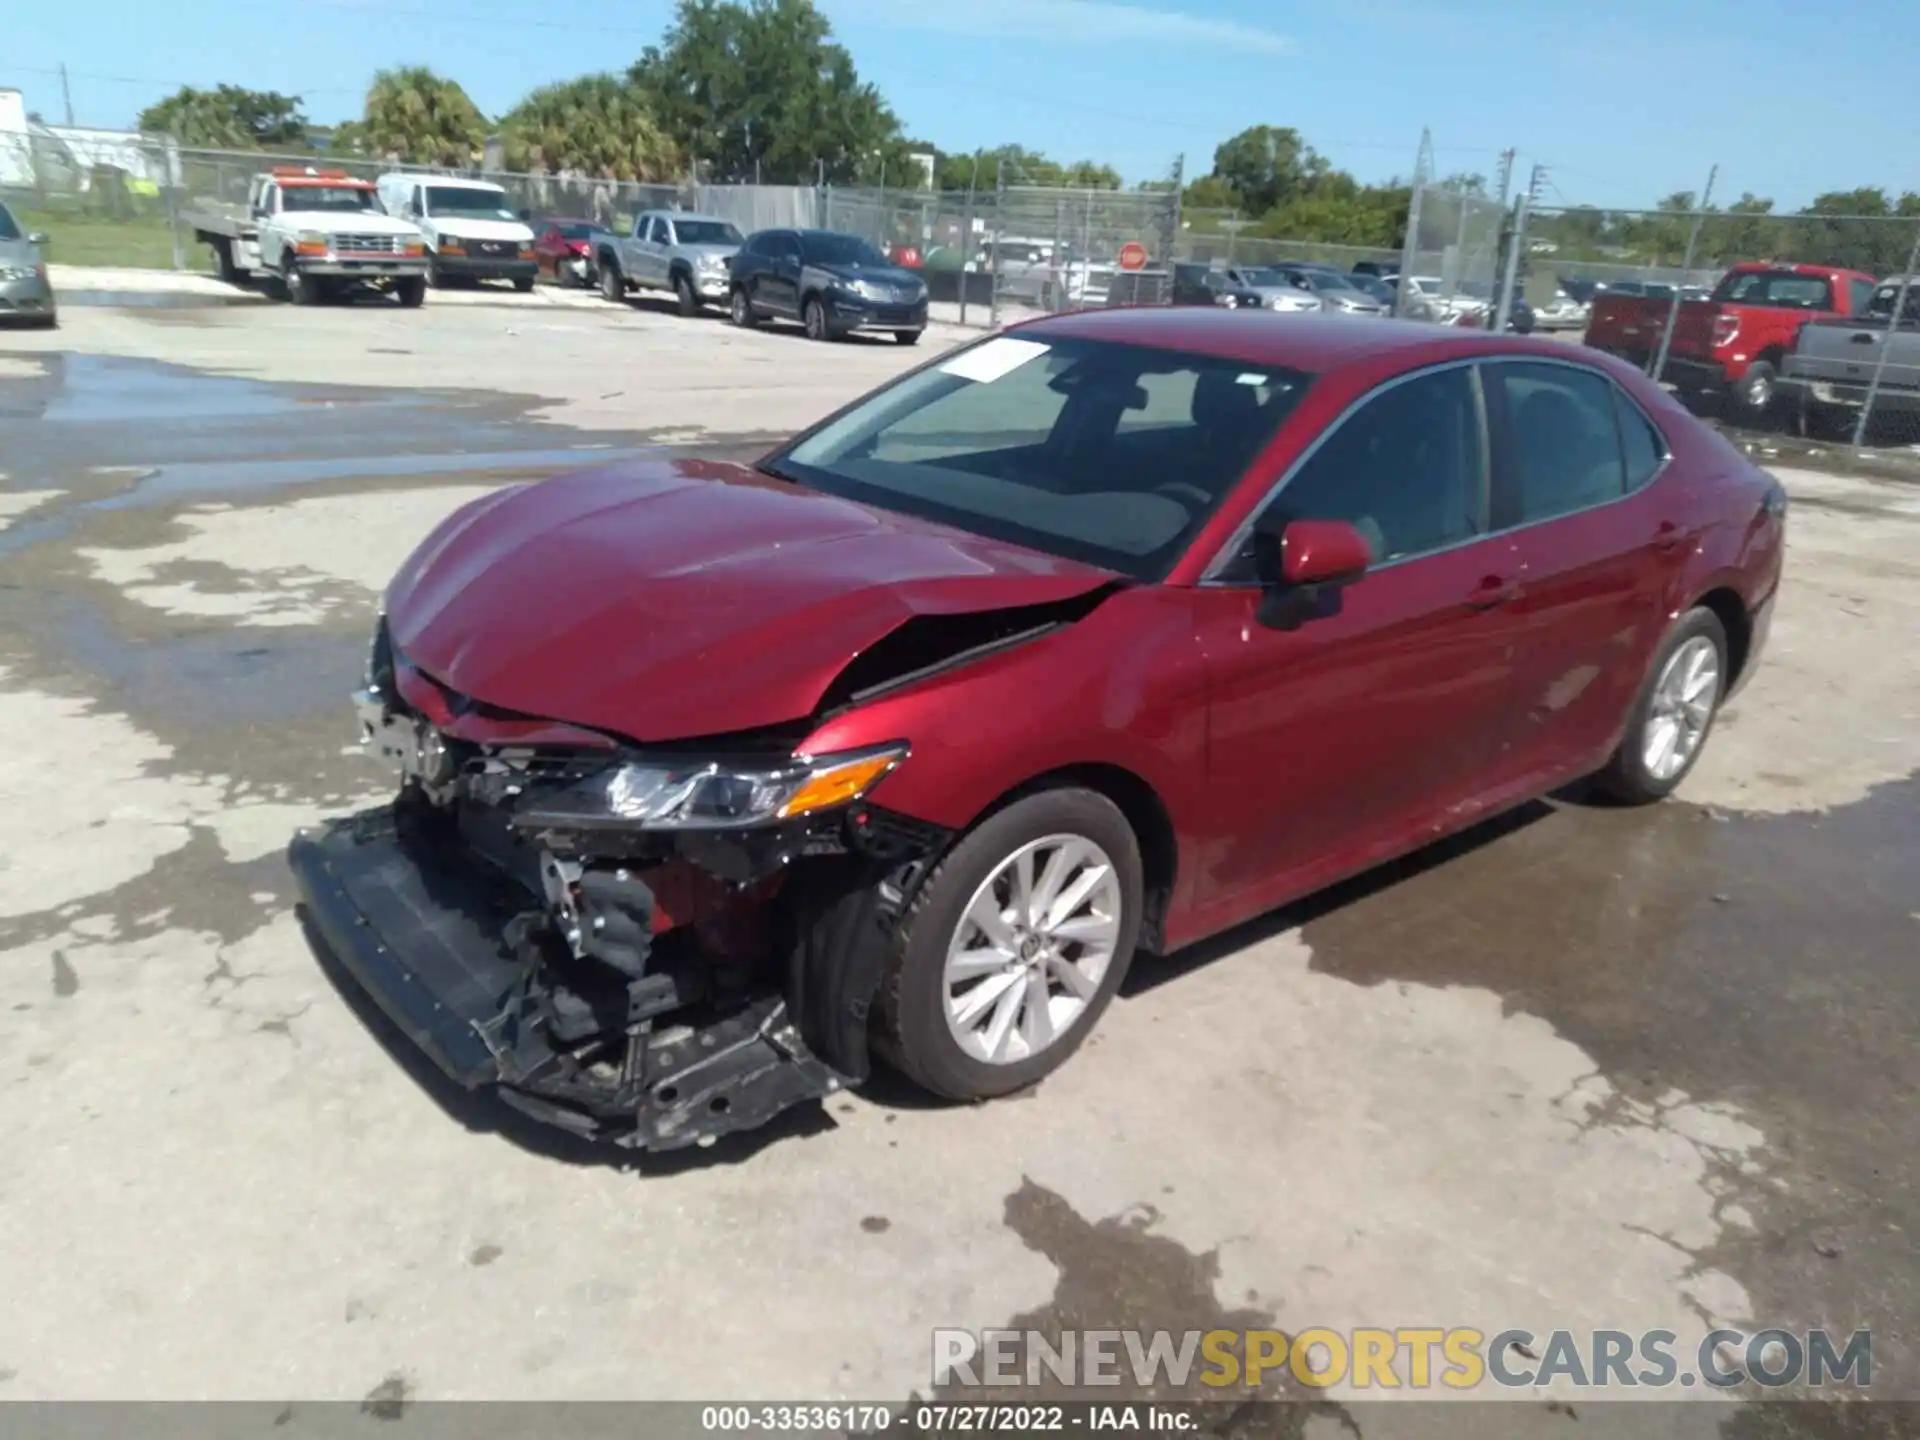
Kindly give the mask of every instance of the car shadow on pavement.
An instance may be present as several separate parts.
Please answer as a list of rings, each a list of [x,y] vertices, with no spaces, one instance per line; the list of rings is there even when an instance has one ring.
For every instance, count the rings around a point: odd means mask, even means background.
[[[303,906],[296,910],[305,939],[318,967],[356,1017],[393,1060],[451,1119],[474,1133],[493,1134],[538,1157],[576,1166],[631,1169],[646,1177],[667,1177],[684,1172],[741,1163],[770,1145],[789,1138],[821,1133],[837,1127],[823,1104],[811,1103],[792,1106],[758,1129],[721,1136],[713,1145],[658,1153],[635,1152],[605,1141],[595,1142],[538,1122],[507,1105],[491,1089],[467,1090],[449,1078],[400,1031],[345,968],[313,926]]]
[[[1164,957],[1138,956],[1118,994],[1123,1001],[1149,992],[1248,947],[1310,923],[1323,916],[1390,889],[1407,880],[1477,850],[1551,816],[1566,806],[1588,803],[1578,791],[1570,788],[1546,800],[1535,800],[1261,916],[1228,931]]]

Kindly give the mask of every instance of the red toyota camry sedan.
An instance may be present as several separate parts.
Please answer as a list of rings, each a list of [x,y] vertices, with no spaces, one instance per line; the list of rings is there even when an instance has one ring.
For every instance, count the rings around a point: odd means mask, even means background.
[[[874,1055],[946,1098],[995,1097],[1048,1075],[1083,1043],[1139,952],[1166,953],[1583,776],[1625,801],[1656,801],[1681,783],[1762,648],[1783,559],[1784,491],[1636,371],[1586,349],[1437,327],[1169,307],[1048,318],[946,354],[831,416],[751,466],[683,460],[634,463],[497,491],[447,518],[391,582],[357,703],[365,743],[398,772],[394,802],[297,838],[291,852],[312,923],[351,976],[448,1075],[571,1131],[646,1149],[705,1142],[867,1077]]]

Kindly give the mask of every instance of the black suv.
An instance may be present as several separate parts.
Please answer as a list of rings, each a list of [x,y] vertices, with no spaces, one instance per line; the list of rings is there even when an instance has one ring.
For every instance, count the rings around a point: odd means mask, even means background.
[[[858,330],[890,331],[901,344],[916,344],[927,324],[928,294],[924,281],[915,273],[894,264],[868,240],[856,235],[819,230],[774,229],[755,232],[747,238],[731,261],[730,311],[733,324],[750,328],[766,318],[798,319],[814,340],[832,340]]]

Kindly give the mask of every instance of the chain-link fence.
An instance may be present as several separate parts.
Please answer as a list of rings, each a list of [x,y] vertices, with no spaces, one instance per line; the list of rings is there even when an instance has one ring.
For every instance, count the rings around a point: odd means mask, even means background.
[[[1398,258],[1395,314],[1403,318],[1487,327],[1499,303],[1499,288],[1513,244],[1508,210],[1497,200],[1480,193],[1441,184],[1416,187],[1411,196],[1404,243]]]
[[[1525,293],[1541,316],[1551,316],[1568,337],[1619,356],[1647,371],[1702,416],[1738,433],[1861,446],[1909,446],[1920,440],[1920,281],[1905,283],[1920,265],[1920,215],[1780,215],[1748,211],[1615,210],[1569,205],[1522,215]]]

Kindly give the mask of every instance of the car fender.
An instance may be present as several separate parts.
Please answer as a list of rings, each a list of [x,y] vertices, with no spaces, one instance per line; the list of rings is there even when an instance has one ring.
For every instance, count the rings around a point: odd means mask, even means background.
[[[825,720],[802,748],[813,754],[903,740],[911,747],[908,759],[873,790],[874,803],[956,831],[969,828],[1007,796],[1054,772],[1098,765],[1126,771],[1155,793],[1178,835],[1192,832],[1193,812],[1202,802],[1206,736],[1205,679],[1185,590],[1128,586],[1107,597],[1092,613],[1029,640],[902,687]]]

